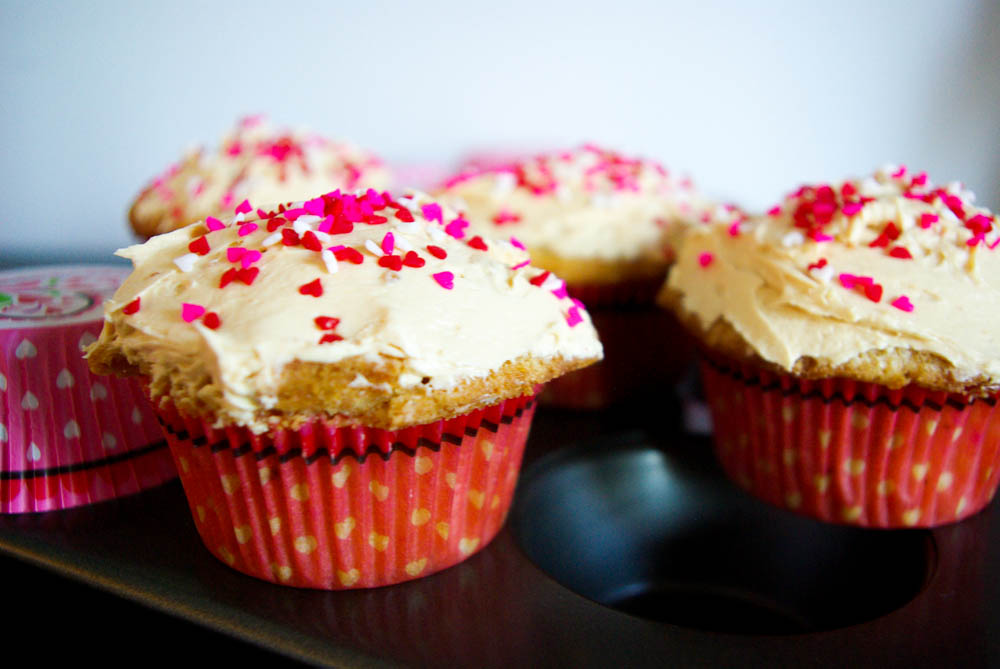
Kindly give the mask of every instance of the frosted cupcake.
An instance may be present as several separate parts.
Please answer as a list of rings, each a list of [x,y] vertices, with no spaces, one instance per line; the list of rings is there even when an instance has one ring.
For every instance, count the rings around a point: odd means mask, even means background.
[[[95,371],[144,375],[165,427],[199,531],[209,551],[238,570],[275,582],[314,588],[372,587],[420,577],[450,566],[485,546],[500,528],[509,506],[539,384],[601,358],[601,348],[585,311],[571,299],[538,285],[539,270],[526,265],[527,255],[510,244],[479,238],[460,242],[444,231],[456,216],[422,196],[397,199],[371,190],[361,195],[333,193],[230,223],[199,223],[122,251],[136,269],[106,308],[107,324],[88,356]]]
[[[662,296],[705,345],[705,386],[715,422],[717,451],[727,472],[739,483],[770,502],[829,521],[877,527],[933,526],[964,518],[988,504],[997,486],[1000,431],[994,409],[1000,378],[1000,344],[990,318],[1000,306],[1000,245],[995,215],[973,205],[973,196],[956,183],[939,189],[923,174],[890,167],[866,179],[802,187],[764,215],[735,226],[714,225],[690,231]]]
[[[376,156],[349,143],[331,140],[311,132],[273,128],[261,116],[244,118],[214,149],[200,148],[189,153],[153,180],[137,197],[129,212],[129,220],[136,234],[145,239],[211,217],[230,218],[242,202],[248,201],[254,205],[299,200],[339,188],[350,190],[369,187],[381,189],[389,185],[390,177],[388,171]]]
[[[567,406],[598,408],[640,393],[642,389],[670,378],[687,357],[679,331],[675,357],[664,356],[663,338],[671,338],[671,323],[653,307],[653,299],[673,259],[676,240],[693,218],[701,202],[688,180],[673,178],[662,166],[650,161],[631,158],[589,144],[580,149],[538,156],[495,167],[464,173],[450,179],[438,195],[461,212],[468,226],[451,230],[462,239],[477,234],[507,239],[528,249],[534,264],[564,279],[567,292],[585,303],[593,315],[608,355],[605,362],[550,386],[552,402]],[[549,286],[562,287],[558,279],[546,277]]]

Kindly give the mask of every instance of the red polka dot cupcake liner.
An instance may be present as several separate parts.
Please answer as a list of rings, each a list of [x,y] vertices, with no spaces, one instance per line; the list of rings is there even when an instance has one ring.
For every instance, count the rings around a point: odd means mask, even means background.
[[[878,528],[932,527],[959,521],[983,509],[993,498],[1000,476],[1000,414],[997,410],[997,397],[973,398],[909,386],[895,391],[879,385],[843,379],[807,380],[773,373],[748,365],[710,357],[703,364],[705,391],[713,417],[716,453],[728,476],[752,494],[772,504],[828,522]]]
[[[37,268],[0,273],[0,513],[38,512],[69,508],[129,495],[161,484],[177,476],[164,435],[136,380],[96,377],[89,370],[81,349],[97,339],[103,320],[102,300],[111,294],[129,272],[120,268],[99,266]]]
[[[160,415],[199,534],[208,550],[227,565],[254,577],[283,585],[332,590],[383,586],[426,576],[462,561],[487,545],[500,529],[509,510],[535,405],[534,396],[508,400],[455,418],[395,431],[364,427],[335,427],[318,418],[296,429],[257,435],[241,427],[214,428],[211,421],[185,416],[170,406],[160,407]]]

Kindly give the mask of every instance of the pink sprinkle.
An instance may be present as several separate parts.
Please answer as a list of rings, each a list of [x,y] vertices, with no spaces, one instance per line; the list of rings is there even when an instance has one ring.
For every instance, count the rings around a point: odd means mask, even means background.
[[[184,321],[189,323],[201,317],[206,312],[205,307],[196,304],[188,303],[182,303],[182,310],[181,314]]]
[[[560,287],[551,291],[553,295],[560,299],[566,299],[568,296],[568,294],[565,283],[564,281]]]
[[[707,252],[703,252],[698,257],[698,261],[701,267],[705,268],[709,266],[713,262],[714,258],[713,254]]]
[[[774,217],[781,214],[781,205],[776,205],[767,211],[767,215]]]
[[[907,312],[912,312],[914,308],[907,296],[903,295],[890,302],[892,306],[902,311]]]
[[[448,223],[445,227],[445,232],[449,235],[457,239],[462,239],[465,235],[465,228],[468,227],[469,223],[460,217]]]
[[[228,209],[232,204],[234,200],[234,195],[231,190],[224,193],[224,194],[221,200],[221,205],[224,209]]]
[[[334,253],[345,249],[347,247],[343,245],[336,245],[328,248],[328,250]]]
[[[330,233],[334,222],[334,218],[333,215],[328,215],[318,224],[317,229],[320,232],[326,233]]]
[[[904,165],[900,165],[899,168],[890,175],[893,178],[899,179],[906,175],[907,169]]]
[[[229,247],[227,250],[227,260],[230,262],[235,262],[241,259],[246,253],[246,249],[242,247]]]
[[[730,225],[728,229],[728,234],[733,237],[738,237],[741,233],[741,228],[740,228],[742,220],[737,220]]]
[[[381,248],[383,252],[387,255],[392,254],[394,249],[394,236],[391,232],[387,232],[383,238],[381,242]]]
[[[430,203],[421,206],[421,211],[425,219],[429,221],[435,221],[439,223],[443,223],[443,214],[440,205],[434,203]]]
[[[208,216],[205,221],[208,230],[213,231],[223,230],[226,226],[218,219],[214,217]]]
[[[527,266],[530,265],[530,259],[529,259],[515,265],[510,269],[515,270],[517,270]]]
[[[248,213],[252,211],[252,207],[249,202],[246,198],[245,200],[238,205],[235,210],[236,214],[244,213]]]
[[[515,237],[511,236],[510,241],[511,245],[521,250],[526,250],[526,247]]]
[[[846,273],[841,273],[838,278],[843,287],[850,290],[854,288],[858,283],[858,277],[854,275]]]
[[[433,274],[432,273],[432,278],[442,287],[450,291],[453,287],[454,276],[451,272],[445,271]]]
[[[831,241],[834,239],[831,235],[820,232],[817,230],[815,230],[809,234],[813,241],[818,242],[824,242]]]
[[[581,310],[585,310],[585,306],[582,301],[576,298],[571,298],[571,302],[577,307]]]
[[[256,250],[248,250],[246,254],[242,257],[240,261],[243,268],[245,269],[249,267],[254,263],[261,259],[262,255],[260,251]]]
[[[938,222],[939,218],[938,214],[930,213],[921,213],[919,224],[921,228],[926,229],[930,227],[933,223]]]
[[[988,244],[988,248],[993,251],[999,244],[1000,246],[1000,237],[996,238],[993,242]]]
[[[238,232],[239,236],[243,237],[252,233],[258,229],[258,224],[251,222],[240,225]]]
[[[927,172],[921,172],[914,176],[911,182],[912,186],[922,186],[926,185],[928,177]]]
[[[847,216],[852,216],[858,213],[862,210],[863,206],[862,202],[850,202],[844,204],[842,208],[843,214]]]
[[[566,317],[566,321],[569,327],[574,327],[582,321],[579,307],[573,305],[568,311]]]
[[[322,217],[324,215],[325,205],[323,198],[321,197],[307,201],[303,204],[303,208],[310,214]]]

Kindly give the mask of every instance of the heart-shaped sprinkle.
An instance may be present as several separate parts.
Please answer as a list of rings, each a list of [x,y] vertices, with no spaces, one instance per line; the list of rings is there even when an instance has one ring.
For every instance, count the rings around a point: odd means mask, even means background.
[[[80,428],[78,424],[75,420],[70,420],[65,424],[63,431],[64,437],[67,439],[79,438],[81,433]]]
[[[196,304],[188,303],[182,303],[181,317],[184,321],[190,323],[202,316],[205,312],[205,307]]]
[[[311,282],[301,285],[298,289],[299,293],[303,295],[309,295],[317,298],[323,296],[323,288],[319,278],[317,278]]]
[[[258,261],[262,258],[261,252],[252,248],[244,254],[240,260],[241,266],[245,269],[249,268],[254,263]]]
[[[56,387],[60,389],[71,388],[75,382],[74,376],[69,372],[69,370],[65,368],[58,373],[56,380]]]
[[[141,305],[141,301],[140,297],[136,297],[136,298],[127,304],[122,308],[122,313],[126,315],[130,315],[134,314],[139,311]]]
[[[454,284],[454,276],[451,272],[443,271],[432,275],[433,279],[444,289],[451,290]]]
[[[218,219],[210,216],[205,219],[206,227],[211,231],[216,231],[224,229],[225,225]]]
[[[15,350],[15,355],[17,359],[34,358],[37,354],[37,350],[34,344],[29,339],[23,339]]]
[[[240,260],[247,252],[246,248],[237,246],[238,247],[231,247],[227,248],[226,255],[228,262],[236,262]]]

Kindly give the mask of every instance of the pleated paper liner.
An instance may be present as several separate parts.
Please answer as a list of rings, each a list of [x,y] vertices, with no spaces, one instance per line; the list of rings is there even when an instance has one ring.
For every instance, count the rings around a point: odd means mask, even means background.
[[[509,509],[535,404],[533,397],[520,397],[455,418],[396,431],[362,427],[334,427],[318,419],[297,429],[258,435],[240,427],[213,428],[211,421],[183,416],[170,406],[160,408],[163,423],[198,531],[210,552],[233,568],[260,579],[291,586],[334,590],[383,586],[425,576],[454,565],[484,547],[500,530]]]
[[[604,347],[605,360],[556,379],[547,384],[539,400],[544,406],[590,410],[606,408],[630,400],[643,392],[658,392],[679,380],[695,358],[695,346],[690,336],[672,314],[654,305],[654,298],[662,283],[662,279],[607,284],[568,285],[568,293],[585,304]]]
[[[876,528],[935,527],[960,520],[983,509],[993,497],[1000,477],[1000,421],[996,397],[976,399],[909,386],[898,390],[844,379],[805,380],[773,373],[745,364],[723,360],[710,355],[703,365],[704,386],[714,421],[716,453],[728,476],[751,493],[769,503],[829,522]]]
[[[133,494],[171,480],[177,475],[164,436],[139,384],[135,380],[93,376],[83,356],[82,348],[97,338],[103,321],[102,301],[129,272],[121,268],[97,266],[39,268],[0,274],[0,326],[0,513],[22,513],[64,509]]]

